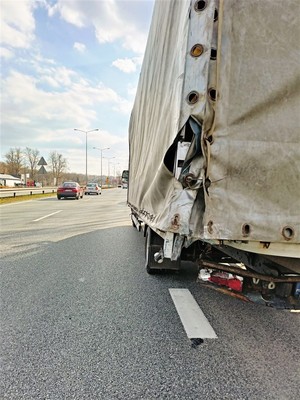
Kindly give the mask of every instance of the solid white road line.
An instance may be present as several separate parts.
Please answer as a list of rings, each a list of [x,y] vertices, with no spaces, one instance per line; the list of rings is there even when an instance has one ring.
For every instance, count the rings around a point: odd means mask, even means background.
[[[180,289],[170,288],[169,291],[184,328],[186,332],[189,339],[198,338],[217,338],[217,336],[198,304],[188,289]]]
[[[35,220],[32,221],[35,222],[36,222],[51,216],[56,214],[62,211],[63,210],[58,210],[60,211],[57,211],[42,217]]]

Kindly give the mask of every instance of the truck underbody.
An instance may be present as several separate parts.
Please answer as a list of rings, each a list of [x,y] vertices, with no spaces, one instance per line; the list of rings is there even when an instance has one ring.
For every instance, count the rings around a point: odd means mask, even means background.
[[[300,268],[298,259],[292,258],[273,256],[244,251],[226,244],[222,241],[216,242],[195,241],[189,246],[180,248],[180,255],[177,248],[173,253],[174,245],[176,248],[176,238],[166,237],[161,231],[159,235],[153,230],[136,214],[132,212],[131,217],[133,226],[139,231],[143,231],[145,238],[145,265],[147,273],[154,274],[163,271],[180,271],[181,261],[191,261],[197,263],[199,269],[198,282],[207,287],[215,289],[244,300],[280,309],[300,310]],[[169,252],[170,258],[165,258],[165,251]],[[177,259],[174,259],[176,253]]]

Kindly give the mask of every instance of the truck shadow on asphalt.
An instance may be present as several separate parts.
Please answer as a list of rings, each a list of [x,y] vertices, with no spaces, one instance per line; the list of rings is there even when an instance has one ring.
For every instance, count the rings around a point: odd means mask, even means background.
[[[170,278],[175,281],[186,282],[195,282],[197,278],[199,269],[199,266],[194,262],[186,261],[182,261],[181,264],[180,270],[176,271],[172,270],[168,270],[164,269],[155,271],[155,273],[151,276],[159,278],[161,280],[167,279],[169,280]]]

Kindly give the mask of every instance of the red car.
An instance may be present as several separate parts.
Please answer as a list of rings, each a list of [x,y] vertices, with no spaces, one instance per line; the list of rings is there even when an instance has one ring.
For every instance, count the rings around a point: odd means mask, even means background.
[[[78,198],[83,198],[83,188],[76,182],[64,182],[62,185],[57,188],[57,199],[66,198],[74,198],[78,200],[80,199]]]

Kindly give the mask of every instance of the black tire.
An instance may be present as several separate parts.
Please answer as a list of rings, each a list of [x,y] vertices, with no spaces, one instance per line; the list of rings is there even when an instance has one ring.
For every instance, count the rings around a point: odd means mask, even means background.
[[[149,227],[148,227],[146,232],[145,251],[145,264],[146,270],[148,274],[155,274],[162,271],[162,270],[179,271],[181,263],[180,257],[177,261],[172,261],[169,259],[164,259],[162,263],[157,263],[154,259],[154,254],[160,251],[160,250],[164,245],[164,240]]]
[[[62,198],[59,196],[57,196],[57,199],[60,200]]]
[[[154,274],[155,272],[155,271],[152,267],[152,262],[150,261],[151,257],[151,229],[149,228],[148,227],[146,231],[145,242],[145,264],[146,270],[148,274]]]
[[[163,245],[163,241],[149,226],[146,231],[145,250],[145,265],[147,273],[151,275],[158,273],[162,269],[158,266],[162,265],[157,263],[154,260],[154,254],[160,250],[160,249]]]
[[[134,222],[132,216],[131,219],[132,225],[135,229],[136,227],[136,226]]]

